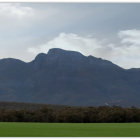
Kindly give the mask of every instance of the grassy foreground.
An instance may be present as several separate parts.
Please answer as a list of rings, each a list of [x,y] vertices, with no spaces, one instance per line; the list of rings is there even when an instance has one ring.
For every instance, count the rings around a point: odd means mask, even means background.
[[[86,124],[82,123],[25,123],[5,122],[1,122],[0,125],[0,137],[140,137],[140,123],[84,123]]]

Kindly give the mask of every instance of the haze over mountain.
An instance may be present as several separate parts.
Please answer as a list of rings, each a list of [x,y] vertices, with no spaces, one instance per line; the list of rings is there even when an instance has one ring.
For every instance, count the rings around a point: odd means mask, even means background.
[[[0,101],[7,101],[28,102],[54,104],[76,105],[83,106],[113,105],[128,106],[140,106],[140,76],[140,69],[130,69],[126,70],[116,65],[109,61],[98,58],[91,56],[86,57],[78,52],[62,50],[62,49],[55,48],[49,50],[48,54],[43,54],[45,53],[38,54],[34,60],[28,63],[15,59],[9,58],[0,60]]]

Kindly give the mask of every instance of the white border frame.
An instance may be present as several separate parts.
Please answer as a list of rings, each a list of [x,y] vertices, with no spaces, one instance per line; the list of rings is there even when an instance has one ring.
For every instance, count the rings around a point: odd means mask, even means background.
[[[132,0],[134,1],[128,0],[3,0],[5,1],[1,0],[0,1],[0,2],[4,2],[3,3],[7,2],[11,3],[9,2],[15,2],[13,3],[18,2],[24,3],[25,2],[41,3],[47,2],[52,3],[62,3],[60,2],[67,3],[140,3],[140,0]]]
[[[50,3],[140,3],[140,0],[132,0],[134,1],[126,0],[23,0],[25,1],[21,0],[3,0],[5,1],[0,0],[0,3],[27,3],[25,2],[31,3],[29,2],[34,3],[47,3],[45,2]],[[0,140],[12,140],[10,139],[16,140],[14,139],[23,140],[42,140],[40,139],[55,140],[61,139],[66,140],[64,139],[73,140],[82,140],[80,139],[85,140],[89,139],[96,140],[129,140],[127,139],[132,140],[136,139],[140,140],[140,137],[0,137]]]

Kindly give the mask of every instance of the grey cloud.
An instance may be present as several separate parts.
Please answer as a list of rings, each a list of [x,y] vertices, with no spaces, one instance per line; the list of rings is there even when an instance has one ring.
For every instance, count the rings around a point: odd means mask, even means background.
[[[70,48],[74,50],[79,51],[86,55],[91,54],[97,57],[101,57],[110,60],[115,63],[126,68],[133,67],[140,67],[139,61],[139,35],[136,35],[136,32],[140,30],[139,24],[140,16],[138,13],[140,12],[140,4],[129,4],[93,3],[39,3],[8,3],[10,4],[0,5],[0,58],[7,57],[12,57],[21,59],[25,61],[30,61],[34,58],[36,54],[42,51],[47,53],[46,46],[55,47],[56,42],[61,39],[60,45],[57,47],[63,47],[65,42],[65,50]],[[130,51],[132,52],[130,55]]]
[[[60,35],[51,40],[41,45],[36,48],[28,48],[28,52],[30,52],[36,55],[37,54],[42,52],[47,53],[49,49],[54,48],[61,48],[67,50],[72,50],[80,52],[86,56],[91,55],[109,60],[122,67],[127,68],[136,67],[140,67],[140,60],[139,62],[140,56],[140,47],[136,44],[139,42],[140,38],[140,30],[126,30],[124,31],[120,31],[118,34],[120,38],[120,44],[121,44],[118,48],[118,44],[110,43],[109,44],[95,37],[89,36],[80,36],[76,34],[70,33],[68,34],[64,33],[58,34]],[[131,45],[128,45],[128,42],[131,42]],[[133,37],[133,40],[130,38]],[[121,43],[122,41],[122,45]]]

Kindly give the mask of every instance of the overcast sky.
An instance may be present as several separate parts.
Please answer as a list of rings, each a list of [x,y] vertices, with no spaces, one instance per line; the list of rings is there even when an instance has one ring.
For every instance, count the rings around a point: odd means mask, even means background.
[[[62,49],[78,51],[87,56],[91,55],[112,61],[114,63],[124,68],[140,67],[140,4],[126,4],[96,3],[0,3],[0,59],[9,57],[16,58],[20,59],[26,62],[32,61],[37,54],[42,52],[47,53],[50,48],[62,48]]]

